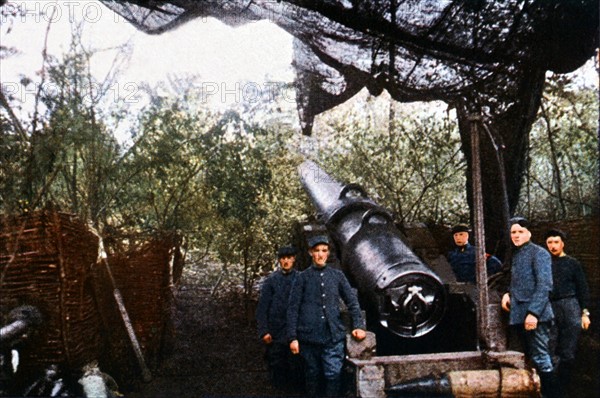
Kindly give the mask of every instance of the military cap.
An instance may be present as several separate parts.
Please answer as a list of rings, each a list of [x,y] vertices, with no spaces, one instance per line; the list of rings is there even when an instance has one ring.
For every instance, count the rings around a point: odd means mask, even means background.
[[[278,258],[289,256],[295,256],[297,253],[297,251],[295,247],[291,246],[283,246],[278,249],[278,253],[277,254]]]
[[[308,245],[311,249],[316,246],[320,244],[324,244],[329,245],[329,240],[327,236],[322,235],[319,235],[311,237],[308,240]]]
[[[458,224],[452,227],[452,233],[454,234],[460,232],[470,232],[470,229],[468,225],[464,224]]]
[[[511,227],[516,224],[517,224],[524,228],[529,230],[531,224],[530,223],[527,219],[523,217],[517,216],[518,217],[514,217],[509,220],[509,226]]]
[[[545,239],[547,239],[550,237],[560,237],[563,242],[566,241],[566,233],[561,230],[553,228],[554,229],[550,229],[545,235]]]

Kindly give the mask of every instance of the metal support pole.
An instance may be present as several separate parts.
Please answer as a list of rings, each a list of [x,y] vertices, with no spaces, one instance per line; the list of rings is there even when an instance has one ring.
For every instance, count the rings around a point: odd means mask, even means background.
[[[473,212],[474,220],[473,224],[476,248],[476,279],[478,295],[478,309],[477,313],[478,323],[478,337],[485,349],[490,349],[491,339],[489,335],[489,323],[487,275],[485,248],[485,239],[483,213],[483,201],[481,177],[480,143],[478,126],[481,122],[481,117],[478,115],[472,115],[468,118],[471,124],[471,166],[472,180],[473,202]]]

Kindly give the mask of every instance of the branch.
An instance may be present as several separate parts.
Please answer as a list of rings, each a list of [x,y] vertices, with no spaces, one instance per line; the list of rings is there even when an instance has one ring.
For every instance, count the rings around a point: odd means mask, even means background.
[[[559,199],[558,195],[553,192],[547,188],[543,186],[542,182],[533,175],[529,175],[538,186],[541,189],[545,192],[550,196],[554,198]],[[588,203],[584,203],[586,202],[572,200],[568,198],[562,198],[564,201],[574,205],[579,205],[592,206]]]
[[[8,101],[2,90],[0,90],[0,105],[6,109],[13,124],[23,143],[29,143],[25,130],[8,102]]]
[[[48,45],[48,39],[51,25],[54,20],[54,16],[58,8],[53,6],[53,11],[51,16],[48,20],[48,24],[45,32],[44,45],[42,52],[42,65],[40,74],[41,76],[41,80],[35,97],[34,114],[32,118],[32,133],[35,133],[37,126],[38,110],[39,102],[44,84],[45,80],[46,72],[46,67],[48,55],[47,53]]]
[[[566,208],[563,200],[562,187],[562,181],[560,172],[560,168],[558,162],[557,153],[553,139],[554,133],[553,129],[552,129],[550,120],[543,102],[540,102],[540,108],[542,117],[546,124],[547,128],[546,128],[550,150],[551,158],[553,169],[555,175],[558,194],[558,198],[563,218],[566,214]]]

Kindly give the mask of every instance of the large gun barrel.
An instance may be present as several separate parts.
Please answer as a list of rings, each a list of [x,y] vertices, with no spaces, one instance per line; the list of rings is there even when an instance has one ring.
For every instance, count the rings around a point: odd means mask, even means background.
[[[408,248],[402,239],[401,234],[394,224],[390,213],[372,201],[361,187],[355,184],[343,185],[333,179],[312,161],[305,161],[298,168],[302,184],[317,210],[319,221],[325,225],[340,252],[342,264],[356,284],[361,296],[365,297],[376,309],[380,324],[395,334],[404,337],[411,338],[423,336],[435,328],[443,317],[446,305],[446,291],[439,277]]]
[[[0,328],[0,344],[4,347],[11,346],[17,342],[26,339],[31,333],[36,328],[42,323],[42,316],[40,312],[36,307],[28,305],[24,305],[19,307],[14,308],[8,315],[9,323]]]

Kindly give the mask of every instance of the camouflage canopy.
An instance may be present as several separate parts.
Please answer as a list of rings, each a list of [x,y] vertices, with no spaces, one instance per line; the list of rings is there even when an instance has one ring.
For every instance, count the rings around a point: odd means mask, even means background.
[[[496,161],[485,162],[482,172],[484,203],[488,234],[494,240],[499,238],[508,216],[517,204],[521,177],[525,168],[528,134],[539,106],[546,70],[562,73],[573,71],[591,57],[598,45],[598,23],[599,5],[597,0],[288,0],[178,0],[168,1],[134,0],[122,2],[103,0],[104,4],[147,33],[159,34],[197,17],[214,17],[232,26],[267,18],[295,37],[293,63],[296,70],[297,101],[303,133],[310,134],[315,115],[344,102],[365,87],[375,96],[385,89],[399,102],[442,100],[457,110],[466,157],[470,160],[469,118],[474,115],[482,118],[489,134],[482,144],[482,156]]]
[[[157,34],[173,28],[193,18],[210,16],[232,25],[264,19],[274,22],[295,37],[294,65],[297,72],[298,105],[305,133],[310,134],[310,128],[315,115],[343,102],[366,86],[373,95],[385,89],[398,101],[443,100],[452,104],[462,99],[475,100],[491,115],[499,114],[515,100],[524,76],[536,70],[566,72],[574,70],[591,57],[597,43],[598,1],[524,0],[487,1],[483,0],[433,0],[337,1],[212,0],[140,1],[103,1],[106,5],[147,33]]]

